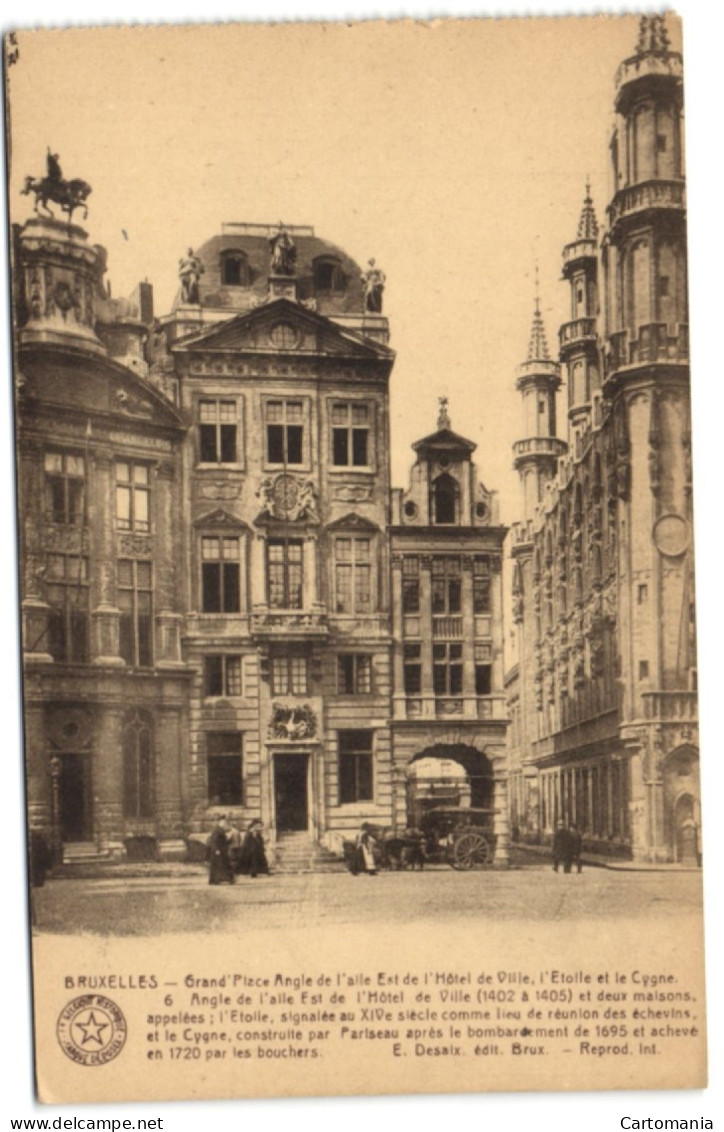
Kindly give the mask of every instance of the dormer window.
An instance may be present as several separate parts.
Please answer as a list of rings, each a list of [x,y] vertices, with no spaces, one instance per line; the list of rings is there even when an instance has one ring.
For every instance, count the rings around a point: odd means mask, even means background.
[[[346,278],[339,261],[333,257],[320,257],[314,261],[313,270],[315,291],[340,292],[344,291],[346,283]]]
[[[246,256],[241,251],[230,250],[222,253],[221,258],[221,279],[222,285],[231,287],[248,285],[248,266]]]

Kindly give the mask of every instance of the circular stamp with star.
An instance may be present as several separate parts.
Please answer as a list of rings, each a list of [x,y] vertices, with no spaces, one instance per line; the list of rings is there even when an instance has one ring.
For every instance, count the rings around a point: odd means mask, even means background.
[[[106,1064],[118,1055],[125,1044],[127,1029],[125,1017],[115,1002],[100,994],[85,994],[77,997],[70,1001],[60,1014],[57,1025],[57,1035],[60,1046],[68,1057],[77,1064],[87,1066],[97,1066]]]

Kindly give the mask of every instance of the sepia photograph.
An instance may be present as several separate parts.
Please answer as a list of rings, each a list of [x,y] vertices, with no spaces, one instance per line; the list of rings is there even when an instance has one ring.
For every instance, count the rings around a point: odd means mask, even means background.
[[[597,14],[300,22],[28,27],[4,30],[9,285],[16,531],[6,554],[17,566],[21,729],[7,756],[23,767],[36,1096],[42,1104],[393,1094],[705,1088],[707,1041],[702,888],[707,824],[702,820],[694,503],[700,496],[696,434],[701,368],[690,383],[690,281],[698,270],[688,253],[682,21],[674,11]]]

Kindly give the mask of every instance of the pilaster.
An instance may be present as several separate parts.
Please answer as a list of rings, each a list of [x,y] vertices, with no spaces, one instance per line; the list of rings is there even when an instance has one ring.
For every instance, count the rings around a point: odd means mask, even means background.
[[[115,512],[112,477],[112,451],[108,448],[96,448],[93,453],[93,471],[92,480],[88,468],[89,512],[91,519],[91,547],[92,655],[94,665],[124,667],[125,663],[119,654],[119,626],[120,612],[116,605],[114,519]]]

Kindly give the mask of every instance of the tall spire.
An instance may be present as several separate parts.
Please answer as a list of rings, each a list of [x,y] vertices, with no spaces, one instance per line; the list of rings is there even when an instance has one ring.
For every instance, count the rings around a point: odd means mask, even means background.
[[[578,226],[577,237],[580,240],[584,239],[593,240],[597,239],[599,228],[594,208],[590,190],[590,180],[587,178],[586,187],[586,193]]]
[[[665,16],[661,14],[642,15],[640,19],[638,40],[636,46],[636,54],[640,56],[649,55],[667,55],[670,49],[670,41],[665,23]]]
[[[539,277],[538,265],[536,262],[535,273],[535,307],[530,336],[527,360],[531,361],[550,360],[550,355],[546,338],[545,329],[540,308]]]

